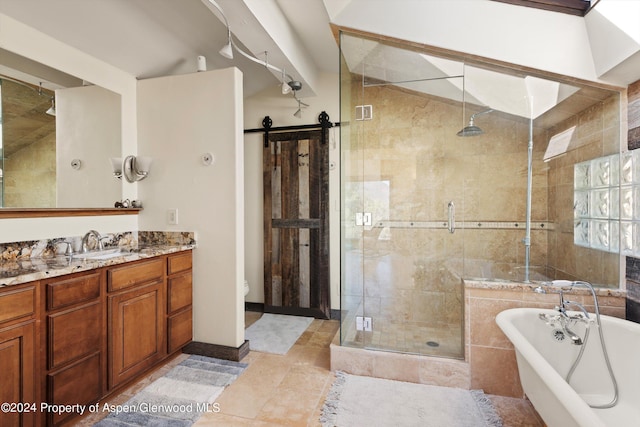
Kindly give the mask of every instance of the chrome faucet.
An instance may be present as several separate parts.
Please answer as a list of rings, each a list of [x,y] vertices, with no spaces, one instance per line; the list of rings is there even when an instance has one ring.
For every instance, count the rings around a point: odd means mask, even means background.
[[[90,230],[83,236],[82,241],[81,249],[84,254],[90,250],[89,245],[89,240],[92,236],[97,242],[97,250],[103,250],[102,237],[98,231],[94,230]],[[95,250],[95,244],[93,248]]]
[[[549,324],[560,326],[565,335],[569,337],[572,343],[576,345],[583,345],[583,339],[569,327],[579,321],[588,323],[591,320],[589,314],[583,305],[575,301],[565,300],[564,291],[572,289],[576,282],[562,281],[556,281],[549,283],[544,283],[533,290],[537,293],[547,294],[547,288],[556,289],[559,295],[559,305],[554,308],[559,314],[555,316],[540,316]],[[570,315],[567,311],[568,306],[576,306],[583,314]]]
[[[57,245],[58,244],[62,243],[67,245],[65,249],[64,255],[68,256],[72,256],[73,254],[73,249],[72,244],[70,241],[66,240],[63,238],[57,238],[52,240],[52,243]]]

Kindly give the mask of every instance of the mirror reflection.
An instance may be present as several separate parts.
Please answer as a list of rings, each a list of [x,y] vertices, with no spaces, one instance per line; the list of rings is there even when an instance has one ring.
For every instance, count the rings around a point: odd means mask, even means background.
[[[56,188],[56,135],[55,116],[46,113],[50,107],[55,94],[51,91],[6,78],[0,78],[2,142],[2,185],[0,189],[2,207],[48,207],[55,206]]]
[[[113,207],[115,201],[121,199],[121,182],[113,179],[109,158],[121,156],[121,104],[120,95],[68,75],[58,77],[59,72],[6,51],[0,52],[0,208],[98,208]]]

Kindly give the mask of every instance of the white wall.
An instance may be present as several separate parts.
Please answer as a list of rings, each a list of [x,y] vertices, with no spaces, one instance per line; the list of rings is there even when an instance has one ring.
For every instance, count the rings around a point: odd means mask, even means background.
[[[331,18],[334,24],[382,35],[520,65],[597,82],[599,78],[591,53],[589,36],[584,18],[562,13],[552,13],[547,11],[486,0],[404,0],[400,3],[389,0],[352,0]]]
[[[56,185],[57,207],[113,207],[116,201],[122,200],[122,183],[113,177],[110,157],[122,157],[120,139],[121,135],[120,96],[99,86],[84,86],[56,91]],[[79,159],[81,163],[80,169],[73,169],[70,162],[74,159]]]
[[[244,129],[262,128],[262,119],[269,115],[273,122],[273,127],[296,125],[316,124],[320,113],[325,110],[333,123],[339,122],[339,74],[321,73],[318,80],[317,91],[320,95],[302,99],[310,107],[304,108],[301,119],[292,116],[297,109],[297,104],[291,95],[282,95],[275,81],[273,88],[245,100],[244,117]],[[262,148],[262,133],[252,133],[244,135],[245,147],[245,275],[251,289],[246,301],[260,303],[264,303],[263,256]],[[340,304],[339,237],[340,227],[339,220],[340,216],[339,165],[340,154],[339,137],[339,128],[331,128],[330,134],[329,161],[336,165],[330,172],[330,256],[331,308],[339,310]]]
[[[244,269],[244,204],[242,120],[242,75],[238,69],[230,69],[143,80],[138,83],[138,153],[153,158],[149,177],[139,184],[139,195],[144,207],[139,217],[140,230],[195,231],[198,246],[194,253],[193,279],[194,283],[194,341],[237,347],[244,343],[244,310],[243,291]],[[169,225],[167,219],[167,210],[178,208],[178,225]],[[215,159],[213,165],[205,166],[201,160],[203,153],[212,153]]]

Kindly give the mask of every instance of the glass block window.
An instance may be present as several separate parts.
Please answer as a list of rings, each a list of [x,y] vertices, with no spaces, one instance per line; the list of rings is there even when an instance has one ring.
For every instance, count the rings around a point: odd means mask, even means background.
[[[574,244],[581,246],[628,255],[640,256],[640,150],[628,152],[595,159],[574,165]]]

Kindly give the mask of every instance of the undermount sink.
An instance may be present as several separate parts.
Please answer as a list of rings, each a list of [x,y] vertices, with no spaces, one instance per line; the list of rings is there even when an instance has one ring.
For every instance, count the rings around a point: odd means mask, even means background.
[[[80,259],[103,260],[118,257],[123,256],[127,253],[121,251],[120,248],[109,248],[111,249],[106,249],[73,254],[73,258]]]

